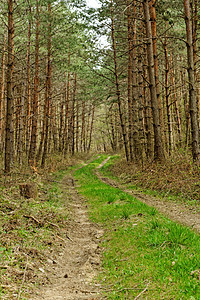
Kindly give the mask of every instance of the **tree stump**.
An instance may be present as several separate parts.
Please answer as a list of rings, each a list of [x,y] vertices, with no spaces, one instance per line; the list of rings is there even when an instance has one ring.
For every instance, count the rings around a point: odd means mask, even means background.
[[[33,198],[33,199],[37,198],[38,194],[38,190],[37,185],[36,183],[23,183],[25,184],[20,184],[19,187],[20,191],[20,195],[28,199],[29,198]]]

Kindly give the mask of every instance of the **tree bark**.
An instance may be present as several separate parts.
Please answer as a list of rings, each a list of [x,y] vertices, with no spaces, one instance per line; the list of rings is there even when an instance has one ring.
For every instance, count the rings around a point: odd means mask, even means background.
[[[39,5],[38,0],[36,0],[36,27],[35,46],[35,69],[34,86],[34,90],[32,108],[32,122],[31,135],[31,139],[29,153],[29,164],[31,165],[35,165],[35,156],[37,144],[38,121],[38,106],[39,86],[39,25],[40,27],[39,20]]]
[[[48,25],[48,56],[47,61],[48,59],[47,66],[46,86],[46,103],[45,108],[46,112],[45,125],[46,128],[45,129],[44,146],[42,158],[41,167],[44,167],[46,162],[48,145],[49,125],[49,114],[50,104],[52,96],[51,89],[51,75],[52,71],[51,62],[51,3],[49,3],[48,6],[48,14],[49,18]]]
[[[152,37],[151,25],[149,11],[149,5],[148,0],[143,0],[143,6],[145,23],[146,31],[147,53],[148,66],[149,78],[149,84],[151,99],[152,114],[153,118],[154,138],[154,159],[157,160],[163,160],[164,158],[164,152],[161,133],[161,129],[159,119],[159,110],[157,98],[156,86],[154,68],[153,46]]]
[[[31,111],[31,84],[30,59],[30,49],[31,31],[31,16],[32,10],[31,12],[31,7],[30,5],[29,10],[30,15],[29,20],[28,33],[27,52],[27,75],[26,73],[27,79],[27,105],[26,110],[27,108],[26,125],[26,153],[28,156],[29,146],[30,137],[31,129],[31,115],[30,117]]]
[[[69,108],[69,99],[70,83],[70,72],[68,72],[68,77],[66,90],[66,94],[65,99],[66,99],[65,104],[65,124],[63,138],[64,150],[65,154],[67,153],[68,149],[68,134],[67,136],[68,130],[68,124]],[[69,66],[70,64],[70,59],[71,53],[70,55],[70,51],[69,49],[68,60]]]
[[[184,0],[185,22],[186,26],[187,44],[187,56],[188,68],[189,90],[189,104],[190,114],[191,124],[192,146],[192,150],[193,160],[199,163],[200,158],[199,139],[198,119],[197,116],[196,94],[195,89],[195,80],[194,59],[194,53],[193,46],[192,29],[191,18],[190,5],[189,0]]]
[[[13,110],[13,93],[12,89],[13,81],[14,56],[13,49],[14,49],[14,45],[13,41],[14,37],[14,33],[13,12],[13,0],[8,0],[8,52],[7,73],[7,93],[6,114],[6,125],[5,146],[5,172],[7,173],[11,172],[10,171],[13,149],[12,136],[12,130]]]
[[[166,34],[165,37],[164,45],[163,43],[165,58],[165,98],[167,115],[167,119],[168,135],[168,148],[169,154],[170,156],[173,149],[173,138],[172,129],[171,118],[170,107],[169,98],[170,94],[169,81],[169,61],[168,57],[167,40],[167,33]],[[166,33],[167,32],[167,24],[166,23]]]
[[[79,150],[79,101],[77,98],[76,105],[76,151],[78,154]]]
[[[0,152],[4,151],[3,150],[3,111],[5,96],[4,98],[5,88],[5,68],[6,60],[5,62],[6,56],[6,44],[7,38],[6,29],[5,27],[4,40],[3,48],[2,63],[2,71],[1,82],[0,99]]]
[[[153,49],[154,65],[155,79],[156,87],[157,99],[159,111],[159,119],[161,127],[163,127],[163,114],[161,106],[160,91],[159,81],[158,66],[158,60],[157,41],[157,35],[156,16],[156,7],[155,9],[156,4],[156,0],[151,0],[150,3],[150,7],[149,5],[150,11],[151,26],[152,32],[152,39]]]
[[[112,25],[111,23],[112,29],[112,42],[114,59],[115,71],[115,79],[116,91],[117,101],[120,119],[120,121],[122,132],[124,147],[125,148],[126,160],[129,161],[129,155],[127,137],[126,130],[123,115],[121,105],[121,95],[119,87],[118,69],[117,60],[117,55],[116,46],[115,35],[114,20],[113,1],[111,0],[111,19]]]
[[[93,103],[92,112],[92,116],[90,128],[89,141],[87,151],[89,152],[91,147],[92,137],[93,130],[94,118],[95,110],[95,106]]]
[[[128,29],[128,111],[129,129],[129,133],[128,131],[129,137],[129,143],[130,159],[132,162],[133,158],[133,114],[132,95],[132,54],[133,50],[132,33],[131,23],[130,4],[130,0],[127,0],[127,7]]]
[[[81,150],[82,152],[85,151],[85,102],[83,99],[82,104],[82,121],[81,136]]]

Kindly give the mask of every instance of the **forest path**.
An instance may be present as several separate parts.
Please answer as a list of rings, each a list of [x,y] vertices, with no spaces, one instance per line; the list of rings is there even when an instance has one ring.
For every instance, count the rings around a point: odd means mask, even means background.
[[[196,207],[187,206],[181,203],[179,203],[172,201],[166,200],[162,198],[151,196],[136,190],[129,190],[122,184],[101,174],[97,169],[96,173],[99,179],[106,184],[120,189],[136,198],[142,202],[152,207],[155,207],[159,212],[168,217],[174,221],[185,225],[190,227],[198,232],[200,232],[200,213],[194,208]],[[108,161],[106,159],[101,165],[96,168],[99,169]]]
[[[100,288],[99,284],[95,282],[95,277],[97,274],[100,267],[100,256],[101,250],[98,244],[104,231],[95,224],[90,222],[87,213],[87,206],[84,199],[76,191],[73,178],[69,176],[65,176],[62,181],[62,188],[63,192],[66,197],[67,204],[66,205],[68,211],[70,211],[70,216],[68,226],[66,229],[67,233],[65,241],[65,247],[57,259],[57,264],[47,266],[47,269],[49,280],[52,284],[38,289],[35,297],[31,297],[31,299],[38,300],[46,299],[51,300],[80,300],[84,299],[91,300],[103,299],[100,295]]]

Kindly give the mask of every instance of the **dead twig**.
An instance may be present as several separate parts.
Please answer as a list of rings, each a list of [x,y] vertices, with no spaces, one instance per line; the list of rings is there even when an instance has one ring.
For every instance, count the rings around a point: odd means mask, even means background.
[[[148,290],[148,287],[150,283],[148,283],[145,289],[138,294],[134,299],[135,300],[139,299],[140,296]]]
[[[30,215],[31,216],[27,215],[22,215],[26,218],[29,218],[35,221],[36,223],[41,224],[41,221],[37,220],[34,216]]]
[[[60,231],[60,227],[58,225],[48,221],[46,221],[47,223],[53,226],[58,228]]]
[[[64,239],[57,235],[56,236],[56,237],[64,242],[66,242]]]
[[[72,242],[74,241],[66,234],[67,239],[68,239]]]
[[[25,281],[25,279],[28,263],[28,255],[27,258],[25,269],[23,275],[22,283],[21,284],[19,291],[17,300],[19,300],[21,295],[23,285]]]
[[[100,292],[98,291],[92,291],[80,290],[81,293],[89,294],[93,294],[91,293],[96,294]]]

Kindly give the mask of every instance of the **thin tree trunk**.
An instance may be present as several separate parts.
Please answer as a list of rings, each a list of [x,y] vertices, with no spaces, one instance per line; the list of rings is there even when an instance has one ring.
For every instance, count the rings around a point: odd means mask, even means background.
[[[22,165],[23,152],[24,148],[24,128],[25,110],[25,103],[26,89],[26,85],[27,84],[23,83],[22,88],[22,92],[20,108],[20,112],[19,127],[18,145],[18,160],[20,165]]]
[[[85,136],[86,146],[85,147],[85,151],[87,151],[88,139],[90,127],[90,118],[92,106],[91,103],[89,106],[87,120],[86,132]]]
[[[111,132],[112,136],[112,140],[113,146],[112,145],[113,151],[116,151],[117,149],[117,140],[115,127],[116,127],[113,120],[113,115],[115,112],[115,111],[113,112],[113,110],[111,110],[110,117]]]
[[[75,107],[76,91],[76,82],[77,84],[76,72],[74,75],[74,83],[72,99],[71,112],[70,122],[69,127],[69,146],[71,154],[74,155],[75,147],[75,143],[74,139],[75,133],[75,118],[74,111]]]
[[[136,46],[137,46],[136,42],[137,36],[137,30],[136,9],[136,0],[135,0],[133,1],[132,2],[132,11],[131,9],[132,15],[132,43],[132,93],[132,99],[133,119],[133,128],[132,126],[133,134],[132,132],[133,138],[133,144],[134,154],[136,159],[141,159],[140,154],[141,154],[140,143],[138,133],[138,126],[139,128],[138,121],[138,95],[137,74],[137,50]]]
[[[63,94],[61,97],[60,103],[61,101],[60,106],[60,120],[59,135],[59,152],[62,152],[63,148],[62,135],[63,137],[63,121],[64,105],[64,100],[65,96]]]
[[[127,0],[127,7],[128,29],[128,52],[129,50],[128,59],[128,111],[129,129],[129,146],[130,156],[130,160],[133,160],[133,114],[132,95],[132,54],[133,50],[132,35],[131,25],[130,6],[130,0]]]
[[[190,9],[190,5],[189,0],[184,0],[185,21],[186,25],[187,43],[187,54],[188,68],[189,90],[189,103],[191,122],[192,147],[192,150],[193,160],[199,162],[200,158],[199,139],[199,133],[198,124],[197,111],[195,87],[195,80],[194,59],[193,42],[192,35],[191,14]]]
[[[92,112],[92,116],[90,128],[89,141],[87,150],[89,153],[91,146],[92,136],[93,130],[94,118],[95,110],[95,106],[93,103]]]
[[[79,101],[77,98],[76,105],[76,151],[78,154],[79,150]]]
[[[47,84],[46,94],[47,98],[46,99],[46,119],[45,117],[46,125],[44,142],[44,146],[42,158],[41,167],[44,167],[46,162],[48,145],[49,126],[49,112],[50,104],[52,96],[51,91],[51,72],[52,74],[51,65],[51,3],[49,3],[48,6],[48,14],[49,18],[48,27],[48,60],[47,69],[46,86]]]
[[[163,114],[161,105],[160,92],[159,80],[158,67],[158,61],[157,42],[157,35],[156,16],[156,10],[155,8],[156,4],[156,0],[151,0],[150,3],[150,7],[149,5],[150,11],[151,24],[152,34],[153,54],[154,60],[154,65],[155,79],[156,87],[157,99],[159,111],[159,119],[161,127],[163,127]]]
[[[119,113],[121,127],[122,131],[124,147],[125,148],[126,160],[129,161],[129,155],[127,138],[125,125],[123,116],[122,112],[121,103],[121,96],[119,86],[118,72],[117,59],[116,44],[115,37],[114,18],[113,5],[113,1],[111,0],[111,12],[112,30],[112,42],[114,59],[115,71],[115,77],[116,91],[117,101]]]
[[[38,121],[38,106],[39,86],[39,24],[39,5],[38,0],[36,0],[36,28],[35,47],[35,69],[34,86],[34,90],[32,108],[32,124],[31,139],[29,153],[29,164],[31,165],[35,165],[35,156],[37,144]]]
[[[69,98],[70,82],[70,72],[68,72],[68,77],[66,90],[66,94],[65,111],[65,123],[63,139],[64,143],[64,150],[65,154],[67,153],[68,149],[68,138],[67,134],[68,130],[68,123],[69,107]],[[70,55],[70,51],[69,49],[68,60],[69,66],[70,64],[70,59],[71,53]]]
[[[173,138],[171,120],[170,106],[169,99],[170,94],[169,81],[169,62],[168,58],[167,41],[167,32],[165,36],[165,41],[163,45],[164,46],[165,62],[165,98],[166,104],[167,118],[168,136],[168,143],[169,143],[168,147],[169,151],[169,154],[170,156],[173,149]],[[167,31],[167,23],[166,25],[166,33]]]
[[[164,158],[164,152],[161,133],[161,129],[159,119],[159,110],[157,98],[156,86],[154,68],[153,46],[152,39],[151,25],[149,11],[149,5],[148,0],[143,0],[143,5],[145,24],[146,28],[147,50],[148,69],[149,73],[149,85],[151,98],[152,114],[153,118],[154,136],[154,159],[157,160],[163,160]]]
[[[4,98],[5,88],[5,70],[6,48],[6,44],[7,38],[6,29],[5,27],[4,40],[3,48],[2,63],[2,69],[1,82],[0,99],[0,152],[4,151],[3,150],[3,111],[5,96]]]
[[[26,126],[26,153],[28,156],[29,146],[30,137],[31,129],[31,115],[30,117],[31,111],[31,83],[30,64],[30,48],[31,30],[31,18],[29,17],[28,35],[27,50],[27,75],[26,73],[27,79],[27,107]],[[31,7],[30,5],[29,9],[30,17],[31,15]]]
[[[6,106],[7,110],[6,111],[6,126],[5,147],[5,172],[8,173],[10,172],[11,162],[11,157],[13,150],[13,143],[11,143],[12,128],[13,112],[13,93],[12,89],[13,79],[14,57],[13,53],[14,43],[13,45],[14,33],[13,12],[13,0],[8,0],[8,52],[7,73],[7,101]]]
[[[153,129],[152,122],[151,103],[149,93],[149,89],[147,89],[146,81],[147,82],[149,82],[148,77],[147,70],[146,66],[147,66],[146,47],[145,45],[144,47],[143,52],[143,91],[144,115],[144,124],[146,140],[146,155],[148,159],[152,159],[153,155]]]
[[[81,136],[81,150],[82,152],[86,150],[84,148],[85,142],[85,103],[86,102],[82,101],[82,121]]]
[[[178,136],[178,145],[180,148],[182,140],[181,137],[181,126],[180,115],[178,107],[177,93],[176,89],[175,78],[175,68],[173,59],[172,54],[173,53],[170,53],[171,71],[171,82],[173,90],[173,101],[175,110],[175,114],[176,118],[175,118],[177,126]]]
[[[49,69],[48,63],[48,59],[47,61],[46,74],[45,91],[44,107],[43,118],[42,128],[41,132],[40,143],[37,154],[36,160],[37,162],[39,161],[42,154],[42,151],[44,142],[45,134],[46,125],[46,121],[47,115],[49,119],[49,113],[47,113],[47,110],[49,106],[48,89],[48,67]]]
[[[139,150],[140,148],[139,156],[142,161],[143,161],[144,145],[144,115],[143,110],[144,112],[143,86],[143,71],[142,52],[142,47],[140,46],[138,46],[138,54],[137,52],[138,58],[138,102],[138,108],[139,126],[138,133],[139,137],[138,142],[139,140]],[[139,24],[139,32],[138,36],[139,40],[142,40],[143,36],[143,32],[142,31],[143,28],[142,19]],[[142,15],[142,6],[140,6],[140,11]]]

